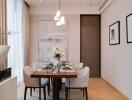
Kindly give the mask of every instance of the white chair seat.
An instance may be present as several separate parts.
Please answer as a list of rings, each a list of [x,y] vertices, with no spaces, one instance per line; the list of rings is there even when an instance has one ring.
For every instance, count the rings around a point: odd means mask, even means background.
[[[70,78],[66,79],[66,81],[65,86],[68,87],[78,88],[81,87],[87,87],[88,86],[89,74],[89,67],[85,67],[85,68],[79,71],[80,76],[79,74],[77,78]]]
[[[81,85],[79,81],[78,83],[78,80],[74,78],[69,78],[71,79],[66,79],[65,87],[66,86],[67,87],[74,88],[78,88],[82,87],[80,88],[86,87],[88,87],[82,83],[84,82],[81,82]]]

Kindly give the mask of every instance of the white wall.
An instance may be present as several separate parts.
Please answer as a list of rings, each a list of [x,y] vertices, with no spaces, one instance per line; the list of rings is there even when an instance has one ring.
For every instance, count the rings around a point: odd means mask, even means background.
[[[67,15],[67,20],[69,38],[68,52],[69,60],[71,60],[74,64],[78,64],[80,61],[80,15],[69,15],[68,17]],[[55,16],[47,15],[31,15],[30,18],[30,25],[31,29],[30,27],[31,38],[30,59],[30,65],[34,64],[33,63],[33,62],[37,62],[38,60],[38,21],[41,20],[53,20],[53,17]]]
[[[126,15],[132,13],[132,0],[116,0],[102,13],[102,17],[101,19],[102,23],[101,28],[101,49],[102,49],[101,54],[101,62],[102,66],[101,71],[102,77],[110,83],[120,91],[125,94],[125,95],[131,99],[132,99],[132,77],[131,79],[132,73],[132,44],[127,44],[126,35]],[[120,45],[116,45],[110,46],[109,43],[109,25],[117,21],[118,20],[120,20],[121,24],[121,34],[120,32],[121,39],[121,43]]]
[[[68,16],[68,21],[69,35],[69,60],[71,60],[74,64],[78,64],[80,61],[80,15],[76,15],[72,16]]]

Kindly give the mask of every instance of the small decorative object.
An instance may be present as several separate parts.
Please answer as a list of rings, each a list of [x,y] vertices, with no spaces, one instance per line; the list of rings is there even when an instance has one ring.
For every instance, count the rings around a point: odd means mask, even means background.
[[[118,21],[109,26],[109,44],[111,45],[115,45],[120,44],[120,21]]]
[[[48,70],[52,70],[54,66],[55,65],[51,62],[47,64],[46,63],[46,67],[43,67],[42,70],[46,70],[44,69]]]
[[[132,43],[132,13],[127,16],[126,17],[126,25],[127,37],[127,43]]]

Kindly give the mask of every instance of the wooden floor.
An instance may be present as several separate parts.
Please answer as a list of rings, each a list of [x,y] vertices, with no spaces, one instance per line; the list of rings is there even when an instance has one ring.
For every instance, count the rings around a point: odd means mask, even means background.
[[[121,93],[116,90],[105,81],[99,78],[92,78],[94,79],[90,79],[89,90],[89,100],[130,100],[128,99],[121,94]]]
[[[112,87],[106,82],[103,80],[99,78],[91,78],[89,82],[89,88],[88,90],[89,100],[129,100],[116,90]],[[71,90],[70,100],[85,100],[85,98],[80,90]],[[23,100],[24,90],[24,86],[23,84],[19,86],[18,91],[18,100]],[[29,90],[27,96],[27,100],[39,100],[38,97],[38,90],[37,90],[33,92],[33,96],[31,98],[29,95]],[[63,88],[60,94],[60,96],[61,100],[65,100],[64,90]],[[52,96],[47,96],[47,100],[52,100]],[[42,100],[43,100],[43,98],[42,96]],[[43,96],[43,94],[41,95]]]

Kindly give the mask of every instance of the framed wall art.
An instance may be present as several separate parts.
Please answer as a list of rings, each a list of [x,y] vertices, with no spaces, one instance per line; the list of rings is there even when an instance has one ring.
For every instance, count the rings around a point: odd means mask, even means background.
[[[109,26],[109,45],[115,45],[120,44],[120,21],[118,21]]]
[[[55,22],[56,21],[48,20],[41,20],[37,23],[39,24],[38,30],[39,28],[38,33],[38,61],[41,62],[48,62],[52,59],[50,58],[53,58],[53,53],[52,55],[54,48],[59,47],[59,48],[63,48],[66,54],[66,58],[67,57],[68,41],[68,32],[67,25],[62,25],[64,26],[58,27]]]
[[[126,17],[126,25],[127,37],[127,43],[132,43],[132,13],[127,16]]]

